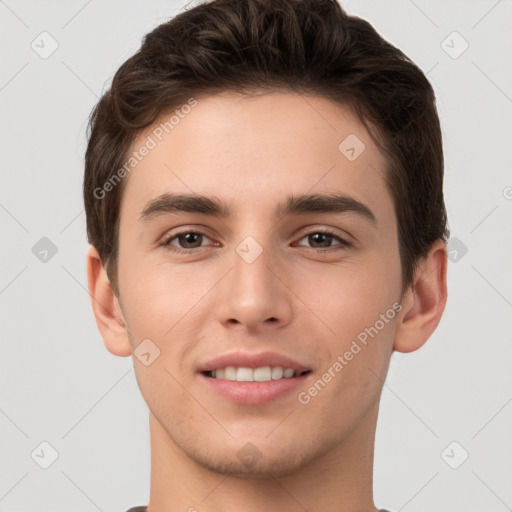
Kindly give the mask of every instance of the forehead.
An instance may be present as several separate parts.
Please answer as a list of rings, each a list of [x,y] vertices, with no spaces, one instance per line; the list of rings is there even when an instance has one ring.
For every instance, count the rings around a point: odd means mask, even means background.
[[[215,196],[228,203],[235,214],[242,215],[246,207],[280,204],[284,196],[324,192],[333,190],[347,194],[367,204],[383,203],[379,207],[389,211],[391,199],[385,186],[385,160],[364,127],[349,109],[324,98],[301,95],[296,93],[271,92],[247,96],[235,93],[225,92],[220,94],[198,97],[187,104],[163,115],[137,138],[132,146],[132,152],[139,152],[138,160],[127,175],[128,181],[123,195],[122,210],[129,210],[131,216],[141,212],[148,201],[166,192],[192,193]]]

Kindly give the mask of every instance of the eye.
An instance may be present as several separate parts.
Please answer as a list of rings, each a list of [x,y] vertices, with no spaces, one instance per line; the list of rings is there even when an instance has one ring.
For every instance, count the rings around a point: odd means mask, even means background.
[[[208,238],[204,233],[197,231],[184,231],[177,233],[175,233],[165,239],[162,245],[163,245],[170,250],[180,253],[191,253],[195,249],[202,247],[203,238]],[[172,243],[175,239],[178,244],[184,246],[184,248],[177,247],[176,245]]]
[[[319,251],[338,250],[347,247],[351,246],[351,243],[346,240],[338,235],[333,231],[326,229],[317,229],[305,234],[300,240],[307,239],[309,243],[314,244],[321,244],[317,246],[313,245],[313,247]],[[336,239],[342,247],[338,248],[331,246],[331,242]]]
[[[162,244],[167,249],[177,253],[186,254],[190,254],[203,247],[208,244],[203,244],[204,239],[210,239],[203,232],[187,230],[176,233],[173,233],[164,240]],[[341,250],[352,245],[352,244],[339,236],[336,232],[323,228],[325,229],[316,229],[304,234],[299,240],[299,242],[305,239],[312,245],[312,249],[322,252]],[[331,246],[334,240],[337,240],[340,247]],[[300,243],[296,245],[304,245]]]

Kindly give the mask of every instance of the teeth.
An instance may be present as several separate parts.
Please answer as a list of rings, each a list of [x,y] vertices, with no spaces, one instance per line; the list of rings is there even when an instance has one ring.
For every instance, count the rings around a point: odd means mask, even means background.
[[[284,378],[289,378],[293,376],[294,374],[294,370],[290,368],[288,368],[284,370],[283,374]]]
[[[283,378],[283,368],[278,366],[279,367],[276,367],[272,368],[272,374],[271,372],[272,380],[277,380]]]
[[[259,382],[270,381],[272,377],[271,368],[268,366],[264,367],[262,367],[254,369],[253,372],[253,380]]]
[[[236,374],[236,379],[234,380],[241,381],[246,381],[251,382],[254,380],[253,377],[253,369],[241,367],[237,369]]]
[[[214,378],[243,382],[264,382],[272,380],[278,380],[284,378],[290,378],[298,376],[302,374],[301,372],[296,372],[291,368],[283,368],[279,366],[275,367],[266,366],[253,369],[253,368],[228,366],[228,367],[211,371],[209,375]]]
[[[232,380],[232,381],[236,380],[237,371],[236,371],[235,367],[229,366],[224,369],[224,378],[227,380]]]

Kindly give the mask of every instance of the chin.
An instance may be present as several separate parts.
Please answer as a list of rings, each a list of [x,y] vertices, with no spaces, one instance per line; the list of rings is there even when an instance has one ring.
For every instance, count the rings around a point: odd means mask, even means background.
[[[270,454],[261,453],[252,443],[248,443],[239,450],[232,452],[228,458],[226,453],[227,449],[221,450],[222,454],[212,453],[207,454],[203,451],[195,450],[186,454],[196,462],[196,463],[213,472],[232,477],[248,479],[263,479],[284,477],[298,472],[311,462],[314,457],[303,453],[292,447],[288,450],[281,450],[279,454],[274,450],[270,450]]]

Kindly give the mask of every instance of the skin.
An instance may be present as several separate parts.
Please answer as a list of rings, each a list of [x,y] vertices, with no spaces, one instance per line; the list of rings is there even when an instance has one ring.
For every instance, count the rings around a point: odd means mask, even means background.
[[[295,392],[264,405],[237,405],[209,390],[195,373],[198,365],[217,355],[237,349],[253,352],[272,350],[289,356],[313,369],[303,389],[307,390],[350,346],[355,338],[402,298],[396,214],[383,178],[385,160],[363,127],[349,110],[323,98],[278,92],[247,96],[227,92],[213,96],[197,97],[198,104],[129,174],[121,203],[118,270],[119,296],[115,296],[95,247],[88,252],[88,280],[94,313],[107,349],[117,356],[130,356],[141,341],[148,338],[160,349],[160,356],[148,367],[132,356],[138,384],[149,409],[152,466],[149,510],[247,511],[376,511],[372,495],[373,446],[381,391],[393,350],[408,352],[421,348],[437,326],[445,308],[447,252],[442,240],[435,243],[416,271],[415,282],[401,301],[402,310],[307,404],[300,403]],[[278,218],[273,209],[290,194],[334,192],[344,192],[371,208],[377,220],[377,225],[352,212],[340,214],[320,213]],[[165,192],[203,194],[224,200],[234,211],[233,217],[222,219],[199,213],[169,213],[145,222],[138,219],[146,203]],[[351,133],[365,143],[365,150],[355,161],[349,161],[337,147]],[[264,252],[249,265],[235,250],[248,235],[256,239]],[[191,253],[175,254],[162,243],[179,230],[205,233],[195,244],[174,238],[172,244]],[[250,468],[236,453],[250,441],[261,457]],[[326,227],[336,230],[336,235],[353,243],[347,248],[336,237],[327,242],[306,236]],[[140,147],[153,126],[135,141],[134,148]]]

